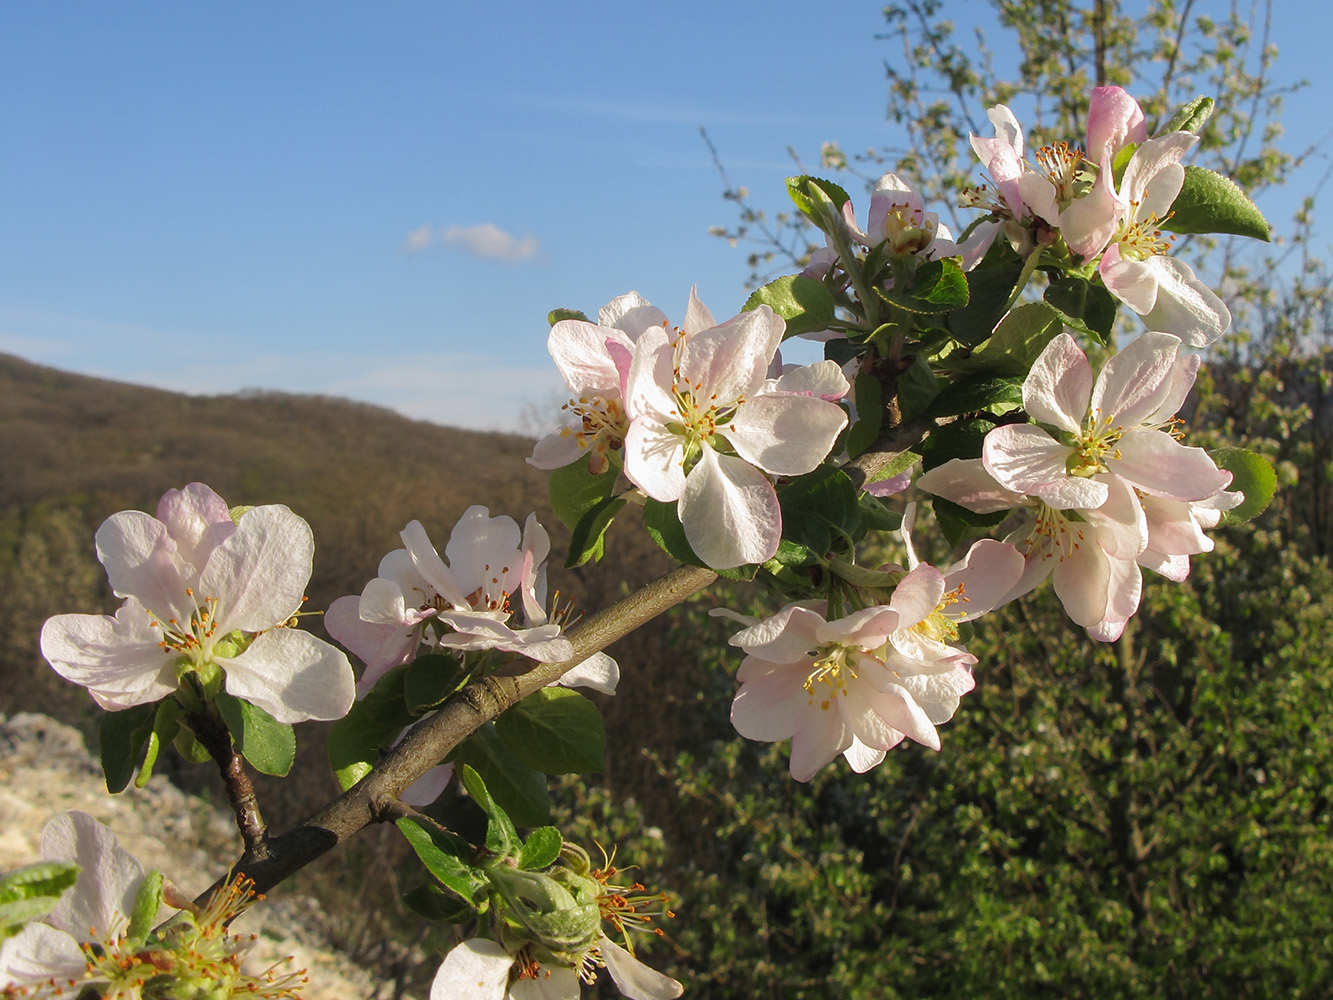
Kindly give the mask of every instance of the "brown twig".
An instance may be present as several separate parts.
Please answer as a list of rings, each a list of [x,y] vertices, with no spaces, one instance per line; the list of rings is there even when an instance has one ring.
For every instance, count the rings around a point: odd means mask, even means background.
[[[267,829],[254,788],[241,755],[236,751],[225,723],[213,712],[202,709],[185,715],[185,721],[196,737],[217,763],[243,842],[245,855],[259,857],[266,853],[268,841]]]

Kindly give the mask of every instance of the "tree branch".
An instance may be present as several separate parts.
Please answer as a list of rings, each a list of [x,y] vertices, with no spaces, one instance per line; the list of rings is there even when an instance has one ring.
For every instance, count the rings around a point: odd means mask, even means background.
[[[225,723],[213,711],[202,710],[186,714],[185,720],[197,739],[208,751],[218,766],[243,841],[245,854],[260,857],[266,853],[268,841],[267,827],[262,815],[254,787],[246,770],[242,756],[236,751]]]

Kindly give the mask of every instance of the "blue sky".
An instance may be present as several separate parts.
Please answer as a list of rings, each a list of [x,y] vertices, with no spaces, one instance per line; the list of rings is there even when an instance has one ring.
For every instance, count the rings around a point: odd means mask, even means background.
[[[514,429],[525,403],[545,405],[561,386],[545,352],[545,312],[554,306],[595,307],[632,287],[677,317],[693,282],[720,319],[744,303],[745,252],[708,235],[708,226],[735,220],[697,130],[707,127],[731,174],[766,207],[781,209],[789,143],[813,166],[824,139],[853,151],[896,141],[885,120],[879,3],[688,2],[651,5],[595,3],[191,4],[9,4],[0,10],[0,350],[63,369],[191,393],[261,388],[346,395],[451,425]],[[1330,24],[1322,3],[1281,0],[1276,28],[1282,79],[1328,83],[1321,45]],[[1318,85],[1287,99],[1290,149],[1302,148],[1331,126]],[[1260,202],[1274,222],[1286,223],[1295,195],[1278,193]],[[1328,167],[1325,157],[1305,174],[1311,184]]]

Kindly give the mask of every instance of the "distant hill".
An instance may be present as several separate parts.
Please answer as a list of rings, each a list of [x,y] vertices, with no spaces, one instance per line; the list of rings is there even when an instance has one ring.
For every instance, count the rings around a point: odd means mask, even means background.
[[[533,442],[520,436],[453,429],[408,419],[379,407],[336,398],[264,392],[225,396],[194,396],[70,374],[0,354],[0,595],[0,711],[45,711],[77,725],[92,736],[98,715],[86,693],[56,677],[40,658],[36,641],[42,621],[53,613],[111,611],[117,604],[94,557],[93,533],[104,518],[121,509],[153,510],[164,490],[203,480],[231,503],[284,503],[311,523],[316,540],[315,571],[309,588],[310,608],[322,608],[341,594],[359,593],[385,553],[401,544],[397,534],[410,519],[419,519],[442,550],[451,526],[468,506],[480,503],[521,522],[533,510],[553,536],[552,585],[590,611],[667,570],[670,564],[629,517],[613,534],[614,566],[559,569],[569,535],[548,508],[545,474],[525,463]],[[675,743],[663,705],[676,697],[647,678],[670,679],[657,667],[669,662],[658,641],[641,634],[619,652],[628,676],[621,696],[607,703],[609,726],[631,725],[643,746],[643,717],[652,718]],[[609,765],[642,773],[638,756]]]

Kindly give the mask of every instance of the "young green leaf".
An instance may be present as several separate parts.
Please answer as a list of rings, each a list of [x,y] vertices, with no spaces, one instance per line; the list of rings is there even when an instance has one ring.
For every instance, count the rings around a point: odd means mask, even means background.
[[[518,759],[534,769],[550,774],[601,772],[604,767],[604,726],[600,712],[594,704],[576,691],[559,687],[548,687],[537,691],[509,709],[495,720],[495,728],[504,743]]]
[[[437,707],[466,684],[470,675],[456,656],[443,653],[425,654],[406,666],[403,684],[403,698],[408,711],[415,716]]]
[[[1212,113],[1214,106],[1213,98],[1200,96],[1180,107],[1155,134],[1154,138],[1178,131],[1185,131],[1197,135]]]
[[[588,470],[587,456],[581,456],[577,460],[550,473],[548,484],[548,493],[552,507],[565,525],[573,531],[587,513],[614,495],[619,468],[618,460],[613,455],[611,468],[596,476]]]
[[[449,758],[458,766],[471,768],[482,782],[482,789],[494,808],[504,813],[511,829],[514,823],[527,827],[543,826],[549,818],[550,802],[546,775],[519,760],[501,739],[492,723],[487,723],[464,740]],[[515,835],[514,843],[509,855],[518,849]]]
[[[566,568],[573,568],[584,565],[589,560],[600,561],[605,551],[605,535],[614,519],[628,502],[622,497],[611,496],[603,499],[587,511],[572,529],[568,555],[565,564]]]
[[[480,773],[471,764],[463,763],[461,767],[463,784],[469,794],[486,813],[489,819],[486,841],[487,849],[500,858],[516,857],[522,846],[513,820],[492,795]]]
[[[1208,169],[1191,165],[1185,167],[1185,181],[1172,206],[1170,214],[1158,223],[1162,229],[1181,234],[1233,234],[1270,242],[1270,227],[1260,210],[1231,179]]]
[[[558,322],[565,320],[575,320],[588,322],[587,316],[580,310],[565,308],[558,308],[550,311],[547,317],[549,325],[553,326]]]
[[[478,912],[477,907],[445,891],[434,883],[423,883],[403,895],[402,899],[407,907],[428,920],[451,924],[459,924],[474,918]]]
[[[969,284],[967,276],[955,259],[945,258],[940,260],[922,262],[916,271],[914,282],[910,288],[900,289],[880,290],[879,294],[885,301],[914,313],[925,314],[944,313],[962,309],[969,304]]]
[[[1101,284],[1076,275],[1066,275],[1051,282],[1042,296],[1046,302],[1062,313],[1065,324],[1079,331],[1095,335],[1104,343],[1109,343],[1118,305],[1116,298]]]
[[[253,766],[262,773],[278,776],[287,775],[295,761],[296,739],[293,726],[276,720],[268,713],[259,707],[225,693],[218,694],[216,701],[219,711],[240,753]]]
[[[834,300],[831,292],[821,281],[799,275],[787,275],[779,278],[755,290],[742,307],[742,311],[749,311],[766,304],[787,322],[783,339],[827,329],[834,319]]]
[[[934,400],[927,411],[930,416],[937,417],[954,416],[972,412],[987,411],[998,415],[1021,408],[1023,403],[1023,379],[1016,377],[995,377],[984,375],[975,375],[962,378],[946,386]]]
[[[854,385],[854,392],[858,419],[848,432],[846,443],[849,456],[854,458],[868,449],[878,437],[882,428],[884,412],[882,383],[872,374],[864,371],[857,374]]]
[[[553,864],[559,856],[563,843],[563,839],[558,829],[552,826],[544,826],[533,830],[523,844],[519,858],[519,868],[526,870],[538,870]]]
[[[99,726],[100,755],[108,793],[116,794],[123,790],[133,777],[153,728],[153,722],[157,709],[157,704],[145,704],[121,711],[109,712],[103,716]]]
[[[409,664],[389,670],[362,700],[356,701],[347,715],[333,723],[328,736],[328,758],[340,785],[345,791],[368,773],[378,759],[382,748],[387,748],[403,729],[413,721],[413,714],[407,709],[405,694],[406,675]]]
[[[29,922],[39,919],[49,913],[63,893],[75,884],[80,869],[78,865],[67,861],[41,861],[0,875],[0,941],[13,935]]]
[[[396,820],[396,825],[427,869],[441,883],[471,903],[477,900],[479,890],[487,884],[485,877],[466,860],[472,853],[472,848],[465,840],[451,833],[408,818]]]
[[[951,353],[945,362],[948,368],[962,372],[987,372],[995,375],[1025,377],[1038,357],[1052,339],[1064,330],[1063,315],[1047,302],[1034,302],[1014,308],[998,323],[993,333],[978,350],[966,357],[960,356],[962,352]]]
[[[1218,467],[1231,472],[1233,479],[1227,490],[1243,492],[1244,498],[1241,504],[1229,511],[1223,512],[1221,523],[1225,525],[1243,523],[1253,519],[1266,509],[1276,491],[1276,474],[1270,462],[1263,456],[1243,448],[1224,448],[1209,453]]]

